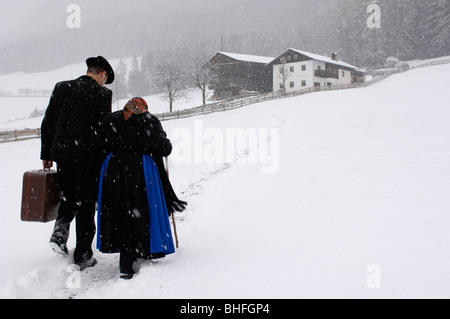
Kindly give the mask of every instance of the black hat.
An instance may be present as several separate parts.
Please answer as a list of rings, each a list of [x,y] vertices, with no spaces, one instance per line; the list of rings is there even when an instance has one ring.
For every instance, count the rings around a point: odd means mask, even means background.
[[[86,63],[88,67],[94,66],[95,67],[99,67],[103,70],[107,72],[108,79],[107,80],[106,84],[110,84],[114,82],[115,76],[113,69],[109,63],[104,57],[100,56],[96,57],[87,58]]]

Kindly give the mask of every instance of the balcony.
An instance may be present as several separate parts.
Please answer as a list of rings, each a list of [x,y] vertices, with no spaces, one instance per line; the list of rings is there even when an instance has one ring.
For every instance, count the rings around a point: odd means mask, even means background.
[[[333,74],[325,70],[315,70],[315,75],[316,77],[327,78],[334,78],[338,79],[338,74]]]

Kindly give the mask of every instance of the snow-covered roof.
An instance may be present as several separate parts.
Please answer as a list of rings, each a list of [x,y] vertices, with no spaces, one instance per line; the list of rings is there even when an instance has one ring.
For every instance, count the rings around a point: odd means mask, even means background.
[[[324,62],[341,66],[357,70],[358,71],[364,71],[360,69],[360,68],[339,60],[337,61],[332,59],[332,58],[309,52],[290,48],[288,51],[293,51],[303,55],[311,58],[311,59]],[[270,63],[278,59],[278,57],[269,62]],[[282,53],[285,54],[287,51],[286,52]]]
[[[227,56],[238,61],[249,62],[267,64],[274,60],[274,58],[272,57],[268,57],[251,55],[239,54],[235,53],[223,52],[217,52],[223,55]]]

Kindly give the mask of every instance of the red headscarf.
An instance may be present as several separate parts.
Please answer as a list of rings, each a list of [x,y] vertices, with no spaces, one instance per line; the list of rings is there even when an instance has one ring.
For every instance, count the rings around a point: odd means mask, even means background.
[[[149,112],[147,103],[144,99],[139,97],[136,97],[127,102],[127,103],[124,108],[124,112],[125,120],[127,120],[132,116],[135,114],[140,114],[147,113]]]

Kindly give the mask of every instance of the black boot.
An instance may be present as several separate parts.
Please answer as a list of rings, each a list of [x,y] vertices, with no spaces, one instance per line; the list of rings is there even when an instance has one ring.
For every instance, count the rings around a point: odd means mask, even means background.
[[[120,278],[126,280],[131,280],[133,277],[135,273],[134,268],[133,270],[133,265],[137,258],[136,254],[132,253],[122,252],[120,255]]]
[[[53,250],[54,252],[64,256],[68,256],[68,252],[67,243],[69,236],[70,223],[68,223],[64,222],[63,219],[56,221],[54,229],[52,235],[50,239],[50,246]]]
[[[81,271],[85,270],[87,268],[93,267],[97,264],[97,260],[91,256],[91,258],[85,255],[79,260],[75,261],[76,265],[78,265]]]

